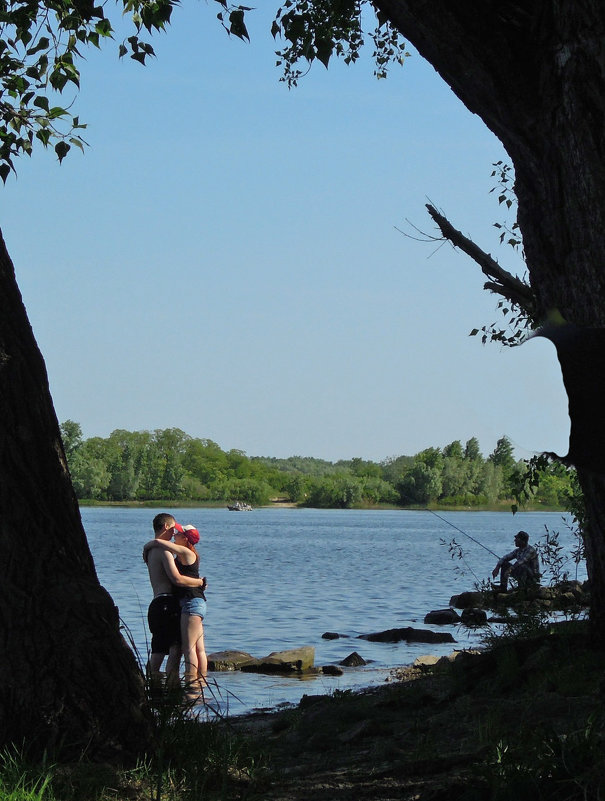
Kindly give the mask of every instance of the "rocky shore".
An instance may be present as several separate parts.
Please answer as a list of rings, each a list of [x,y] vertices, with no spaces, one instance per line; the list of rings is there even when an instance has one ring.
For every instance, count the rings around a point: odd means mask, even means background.
[[[429,611],[424,618],[424,625],[478,627],[493,623],[513,623],[516,617],[529,607],[546,615],[562,610],[578,612],[588,606],[590,599],[588,584],[576,581],[565,581],[555,586],[534,588],[503,593],[495,590],[471,591],[452,596],[448,608]],[[315,666],[315,648],[308,645],[302,647],[272,652],[263,656],[255,656],[243,650],[228,650],[208,654],[209,670],[218,672],[240,670],[244,672],[317,675],[323,673],[327,675],[341,675],[344,667],[362,667],[368,663],[354,650],[339,663],[320,666]],[[456,643],[455,638],[449,631],[401,627],[359,635],[356,639],[374,642],[395,643],[404,641],[429,644]],[[331,640],[348,637],[337,632],[323,632],[322,638]]]
[[[605,650],[592,642],[587,621],[570,618],[580,615],[589,597],[586,585],[568,582],[555,588],[537,588],[531,593],[468,593],[453,597],[447,609],[430,611],[425,619],[440,627],[461,624],[465,615],[469,625],[481,625],[483,618],[508,622],[521,619],[529,607],[534,612],[534,624],[521,636],[499,636],[490,647],[477,651],[458,651],[441,658],[425,655],[412,665],[393,671],[388,684],[359,692],[336,691],[329,695],[305,695],[297,706],[277,712],[259,712],[223,722],[256,753],[257,770],[236,776],[234,797],[262,798],[267,801],[432,801],[539,798],[562,799],[599,798],[605,789],[605,681],[603,671]],[[565,622],[547,623],[538,611],[575,610]],[[384,635],[405,630],[385,630]]]
[[[264,768],[237,778],[240,795],[270,801],[408,801],[543,798],[556,799],[597,798],[605,783],[603,650],[591,642],[586,622],[576,621],[547,626],[526,639],[507,639],[480,653],[461,652],[453,659],[438,659],[435,664],[419,664],[397,671],[389,685],[361,692],[338,691],[329,696],[304,696],[297,707],[286,711],[248,715],[225,723],[259,754],[257,761]],[[511,782],[519,794],[509,794]],[[540,793],[531,788],[538,782]]]

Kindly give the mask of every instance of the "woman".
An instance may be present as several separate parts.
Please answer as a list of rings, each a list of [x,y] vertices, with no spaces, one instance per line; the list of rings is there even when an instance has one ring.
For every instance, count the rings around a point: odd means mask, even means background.
[[[185,665],[185,676],[187,692],[191,695],[196,694],[197,690],[201,691],[203,700],[203,689],[206,685],[207,663],[204,641],[203,620],[206,615],[206,601],[204,591],[206,584],[205,578],[202,587],[173,587],[173,592],[180,599],[181,613],[181,642]],[[181,526],[175,523],[174,542],[155,539],[145,545],[145,549],[152,547],[163,547],[176,555],[175,564],[180,574],[194,578],[199,578],[199,568],[200,558],[195,547],[200,538],[198,530],[192,525]]]

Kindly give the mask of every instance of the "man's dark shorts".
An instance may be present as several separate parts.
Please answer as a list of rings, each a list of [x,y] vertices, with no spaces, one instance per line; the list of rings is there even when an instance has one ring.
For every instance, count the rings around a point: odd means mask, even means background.
[[[168,654],[172,645],[180,645],[181,640],[180,633],[180,606],[179,601],[174,595],[162,595],[153,599],[148,610],[148,623],[152,635],[151,644],[151,652],[158,654]]]

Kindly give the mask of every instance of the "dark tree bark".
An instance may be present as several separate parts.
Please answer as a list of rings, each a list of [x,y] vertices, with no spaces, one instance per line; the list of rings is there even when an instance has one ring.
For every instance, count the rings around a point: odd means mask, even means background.
[[[515,168],[518,213],[537,318],[543,318],[551,309],[558,309],[566,320],[578,327],[597,329],[605,326],[605,4],[600,0],[526,0],[515,2],[499,0],[374,0],[376,6],[435,68],[471,112],[476,113],[502,142]],[[592,597],[591,617],[595,634],[605,640],[605,474],[596,466],[602,453],[585,462],[571,447],[586,500],[588,525],[585,532]],[[600,397],[587,407],[570,399],[571,430],[584,428],[586,408],[598,409]],[[596,373],[603,373],[603,358],[591,365]],[[603,445],[597,438],[592,448],[596,452]]]
[[[149,728],[144,706],[143,682],[135,659],[119,631],[118,611],[108,593],[99,584],[83,530],[76,498],[72,490],[43,360],[38,350],[15,279],[14,270],[0,233],[0,494],[0,546],[2,551],[0,585],[0,745],[10,742],[38,751],[56,748],[64,755],[130,756],[148,741]]]

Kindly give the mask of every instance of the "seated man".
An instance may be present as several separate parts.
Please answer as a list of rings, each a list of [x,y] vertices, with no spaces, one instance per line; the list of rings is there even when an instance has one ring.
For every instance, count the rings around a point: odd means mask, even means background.
[[[511,552],[500,559],[494,569],[492,574],[495,579],[500,571],[500,585],[492,584],[492,588],[498,591],[506,592],[508,587],[508,580],[511,575],[518,582],[519,586],[525,586],[529,584],[538,584],[540,579],[539,561],[536,549],[528,544],[529,536],[525,531],[519,531],[515,536],[514,541],[516,548]],[[512,564],[512,560],[517,560]]]

